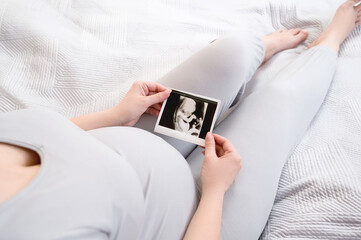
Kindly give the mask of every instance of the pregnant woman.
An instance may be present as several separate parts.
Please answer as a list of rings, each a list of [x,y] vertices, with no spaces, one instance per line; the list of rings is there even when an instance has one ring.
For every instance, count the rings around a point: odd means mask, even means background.
[[[191,57],[161,79],[158,83],[136,82],[121,102],[111,109],[75,118],[70,121],[57,113],[38,110],[22,110],[0,114],[0,239],[180,239],[258,239],[265,225],[275,197],[279,177],[285,161],[304,133],[320,107],[326,95],[335,71],[339,46],[347,36],[361,21],[361,6],[354,7],[356,1],[349,0],[340,6],[328,29],[302,54],[279,73],[277,77],[249,95],[230,115],[215,128],[216,134],[207,134],[205,152],[192,144],[165,137],[160,138],[150,132],[155,125],[155,117],[143,113],[158,115],[162,102],[170,95],[166,86],[220,99],[222,103],[219,119],[224,115],[260,65],[279,51],[295,47],[307,38],[307,33],[299,29],[279,31],[261,38],[250,35],[219,39]],[[243,169],[239,174],[241,154]],[[197,184],[200,194],[200,201],[197,194]]]

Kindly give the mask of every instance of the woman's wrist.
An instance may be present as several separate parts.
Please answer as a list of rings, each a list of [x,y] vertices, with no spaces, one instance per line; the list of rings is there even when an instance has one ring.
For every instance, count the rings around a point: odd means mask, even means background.
[[[113,124],[113,126],[124,126],[126,124],[124,118],[123,120],[124,114],[123,112],[122,114],[122,108],[121,104],[118,104],[112,108],[108,109],[108,116]]]
[[[220,200],[224,201],[223,200],[224,197],[225,191],[220,188],[206,188],[202,190],[201,198],[210,198]]]
[[[71,119],[72,122],[77,125],[84,130],[88,131],[89,130],[106,127],[115,126],[119,126],[120,120],[119,122],[119,117],[117,117],[116,111],[113,109],[108,109],[102,111],[88,114]]]

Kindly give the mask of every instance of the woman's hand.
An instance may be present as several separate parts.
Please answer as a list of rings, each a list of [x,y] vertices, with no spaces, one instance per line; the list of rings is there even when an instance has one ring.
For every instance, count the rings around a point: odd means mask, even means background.
[[[171,90],[168,89],[160,84],[155,82],[135,81],[132,86],[126,95],[119,104],[115,106],[112,110],[118,119],[118,125],[125,126],[131,126],[135,125],[141,116],[145,112],[157,116],[158,116],[162,105],[162,102],[168,98],[170,94]]]
[[[225,138],[221,136],[216,134],[208,133],[205,140],[204,162],[203,162],[201,175],[202,187],[202,194],[211,192],[214,193],[224,194],[233,182],[238,174],[241,168],[241,158],[231,142]]]
[[[141,115],[145,112],[158,116],[160,111],[162,102],[169,97],[171,91],[158,83],[152,82],[136,81],[132,86],[121,102],[114,107],[106,110],[72,118],[71,121],[78,126],[86,131],[98,128],[114,126],[133,126],[139,119]]]
[[[184,240],[191,240],[195,239],[200,240],[220,240],[221,228],[222,210],[224,194],[233,182],[241,168],[241,158],[230,141],[225,138],[215,134],[208,133],[206,137],[205,151],[203,152],[205,156],[202,168],[201,176],[202,184],[202,195],[196,212],[189,225],[185,235]]]

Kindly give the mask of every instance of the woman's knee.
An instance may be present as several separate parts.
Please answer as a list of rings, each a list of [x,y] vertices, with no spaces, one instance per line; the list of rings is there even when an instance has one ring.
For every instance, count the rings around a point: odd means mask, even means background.
[[[233,70],[235,65],[236,66],[240,66],[245,63],[246,58],[243,56],[247,55],[248,50],[247,49],[247,44],[244,40],[243,38],[236,36],[228,36],[226,37],[222,37],[211,43],[212,47],[213,47],[216,54],[216,60],[225,63],[220,65],[225,68],[227,69],[225,70]]]
[[[247,34],[241,35],[233,35],[222,37],[218,39],[212,43],[218,48],[218,56],[222,61],[230,63],[227,65],[231,67],[236,65],[239,72],[239,67],[246,66],[250,61],[252,59],[261,55],[259,49],[262,48],[260,39],[258,37]]]

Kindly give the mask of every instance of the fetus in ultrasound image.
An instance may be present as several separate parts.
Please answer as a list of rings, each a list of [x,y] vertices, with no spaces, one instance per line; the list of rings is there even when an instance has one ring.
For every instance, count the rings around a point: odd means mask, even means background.
[[[188,97],[180,96],[178,105],[175,109],[173,116],[173,122],[174,130],[198,137],[200,133],[204,119],[204,117],[207,107],[208,103],[201,102]]]

